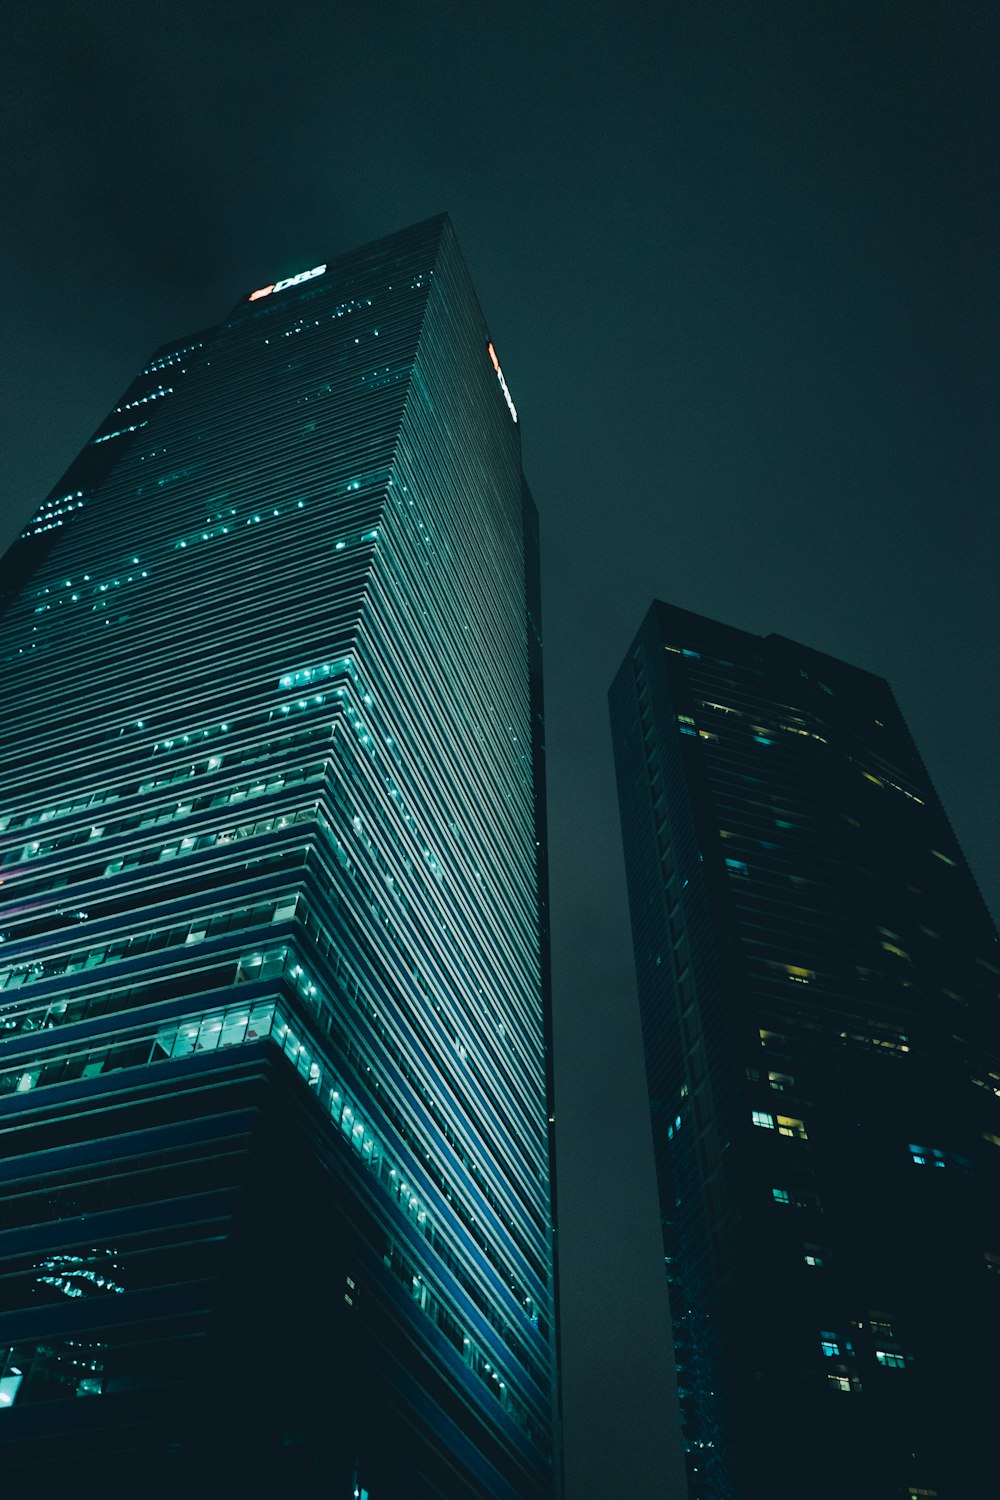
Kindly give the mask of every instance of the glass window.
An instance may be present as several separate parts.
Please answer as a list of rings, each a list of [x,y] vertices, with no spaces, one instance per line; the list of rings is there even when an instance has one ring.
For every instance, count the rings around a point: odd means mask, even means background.
[[[19,1352],[16,1348],[0,1349],[0,1410],[13,1404],[16,1398],[23,1379],[23,1368],[20,1361]]]
[[[219,1039],[219,1046],[224,1047],[241,1044],[246,1036],[249,1017],[248,1012],[244,1009],[238,1009],[226,1013]]]
[[[254,1006],[250,1013],[246,1037],[249,1041],[269,1035],[272,1026],[274,1014],[274,1005],[274,1003]]]
[[[196,1050],[201,1051],[213,1050],[218,1046],[222,1029],[223,1019],[221,1015],[215,1014],[204,1018],[200,1024],[196,1045]]]

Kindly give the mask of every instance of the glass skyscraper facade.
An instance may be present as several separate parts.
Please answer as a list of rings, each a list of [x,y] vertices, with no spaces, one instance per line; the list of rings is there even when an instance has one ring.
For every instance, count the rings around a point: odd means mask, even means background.
[[[886,681],[778,636],[761,638],[658,602],[651,609],[610,691],[612,720],[679,1390],[691,1500],[754,1500],[779,1496],[864,1500],[968,1500],[991,1471],[1000,1306],[1000,969],[996,933]]]
[[[448,219],[438,218],[247,295],[224,324],[159,349],[0,564],[5,701],[0,822],[0,1466],[6,1476],[133,1494],[137,1462],[147,1485],[281,1482],[335,1498],[540,1500],[553,1494],[553,1304],[545,846],[536,516],[522,473],[518,418]]]

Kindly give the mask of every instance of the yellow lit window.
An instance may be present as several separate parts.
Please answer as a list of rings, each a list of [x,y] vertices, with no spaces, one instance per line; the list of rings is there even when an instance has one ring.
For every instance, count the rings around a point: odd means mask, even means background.
[[[765,1047],[772,1046],[778,1046],[784,1043],[786,1039],[783,1035],[767,1029],[759,1028],[759,1034],[761,1045]]]

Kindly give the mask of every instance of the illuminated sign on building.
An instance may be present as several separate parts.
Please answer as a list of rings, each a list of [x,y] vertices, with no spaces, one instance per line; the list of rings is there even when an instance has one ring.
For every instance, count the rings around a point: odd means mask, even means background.
[[[250,294],[248,301],[258,300],[273,293],[278,292],[324,273],[328,267],[324,264],[259,289]]]
[[[517,412],[504,377],[492,341],[488,345],[488,350],[491,361],[496,372],[511,415],[516,424],[517,420]]]

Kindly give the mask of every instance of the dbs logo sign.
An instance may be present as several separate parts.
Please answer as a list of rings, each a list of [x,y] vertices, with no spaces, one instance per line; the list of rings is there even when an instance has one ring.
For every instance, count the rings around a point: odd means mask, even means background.
[[[252,302],[325,273],[327,266],[323,264],[298,274],[294,276],[256,290],[249,295],[248,301]]]
[[[518,419],[516,409],[501,369],[497,354],[491,341],[488,345],[489,357],[496,373],[510,412],[514,422],[517,423]]]

